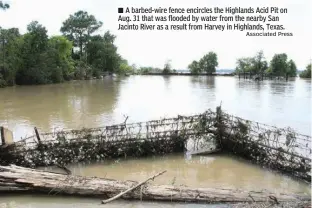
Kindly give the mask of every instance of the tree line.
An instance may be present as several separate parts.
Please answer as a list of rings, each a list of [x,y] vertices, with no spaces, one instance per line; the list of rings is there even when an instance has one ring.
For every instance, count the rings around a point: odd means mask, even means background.
[[[279,77],[284,77],[288,80],[288,77],[297,77],[297,67],[295,63],[292,59],[288,59],[287,54],[283,53],[279,54],[275,54],[269,62],[266,61],[263,51],[258,51],[255,56],[251,57],[247,57],[239,58],[236,63],[235,74],[242,74],[247,73],[251,75],[257,75]],[[188,68],[192,74],[200,74],[202,73],[211,74],[216,72],[216,68],[218,65],[218,58],[216,52],[210,52],[205,55],[198,61],[194,60],[191,64],[189,64]],[[306,78],[311,78],[311,65],[309,64],[306,68],[306,70],[301,73],[299,77]]]
[[[69,16],[63,23],[60,29],[63,35],[48,37],[47,30],[44,26],[37,21],[29,22],[26,34],[20,34],[19,29],[15,28],[4,29],[0,27],[0,86],[8,86],[17,84],[24,85],[58,83],[68,80],[77,79],[88,79],[94,77],[98,77],[106,73],[127,73],[133,70],[126,60],[121,57],[114,42],[116,37],[108,31],[101,35],[94,34],[103,26],[102,22],[97,20],[94,16],[89,14],[85,11],[79,11]],[[11,7],[0,0],[0,9],[5,10]]]

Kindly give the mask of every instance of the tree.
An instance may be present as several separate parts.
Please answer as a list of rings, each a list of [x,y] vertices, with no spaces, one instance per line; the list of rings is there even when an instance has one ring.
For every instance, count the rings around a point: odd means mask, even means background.
[[[253,62],[254,62],[252,58],[241,58],[237,60],[237,65],[235,71],[238,73],[243,73],[252,71],[253,67]]]
[[[258,51],[254,57],[241,58],[237,60],[236,73],[248,73],[256,75],[263,75],[268,68],[268,64],[264,57],[263,51]]]
[[[171,60],[167,60],[164,66],[164,68],[162,72],[164,74],[169,74],[172,70],[171,64]]]
[[[201,69],[197,60],[196,62],[195,59],[188,67],[190,70],[192,74],[197,74],[201,73]]]
[[[251,70],[256,74],[263,74],[268,67],[268,65],[267,61],[266,61],[264,56],[263,51],[259,51],[255,56],[251,61],[253,65]]]
[[[272,74],[276,76],[282,76],[286,75],[286,73],[288,68],[287,57],[288,56],[284,53],[280,54],[275,54],[272,59],[270,63],[270,67],[272,71]]]
[[[5,10],[10,8],[10,5],[7,3],[2,2],[4,1],[0,1],[0,9]]]
[[[71,15],[64,23],[63,21],[63,26],[61,27],[61,31],[69,40],[73,41],[75,47],[79,47],[80,54],[80,58],[82,57],[84,48],[87,44],[90,39],[91,35],[99,29],[103,24],[101,21],[97,21],[95,17],[93,15],[89,15],[86,11],[81,11],[81,10]]]
[[[199,64],[200,69],[206,72],[207,73],[212,73],[216,72],[216,68],[218,65],[218,63],[217,54],[213,52],[209,52],[209,53],[205,55],[200,59]]]
[[[286,77],[296,77],[297,75],[297,67],[294,61],[292,59],[288,61],[288,65],[286,73]]]
[[[49,83],[49,70],[48,65],[44,65],[44,62],[47,62],[47,54],[46,54],[48,47],[48,37],[46,28],[40,24],[36,21],[32,21],[27,27],[28,32],[23,37],[23,44],[21,48],[21,52],[22,64],[19,69],[17,74],[16,81],[17,84],[42,84]]]
[[[123,59],[122,58],[118,72],[120,74],[124,74],[133,73],[134,71],[134,69],[130,66],[129,65],[127,60]]]
[[[71,57],[71,50],[73,46],[73,43],[63,36],[54,36],[49,39],[49,49],[50,53],[52,52],[54,57],[55,69],[51,69],[54,74],[52,73],[51,78],[52,82],[56,83],[57,82],[62,82],[65,78],[65,80],[69,80],[73,78],[74,72],[74,65],[73,61]]]
[[[108,30],[103,36],[99,36],[101,35],[91,37],[89,42],[86,47],[86,51],[88,55],[87,61],[94,69],[98,73],[102,72],[107,71],[111,73],[116,72],[118,71],[122,60],[120,55],[117,52],[117,48],[114,44],[114,39],[115,41],[116,36],[112,35]]]
[[[308,64],[306,68],[302,73],[301,71],[300,77],[303,78],[311,78],[311,70],[312,66],[310,63],[309,66]]]
[[[18,29],[16,28],[4,29],[0,28],[0,48],[1,46],[0,55],[0,74],[3,80],[1,85],[14,85],[15,83],[15,76],[18,68],[21,63],[20,55],[21,37],[21,36]]]

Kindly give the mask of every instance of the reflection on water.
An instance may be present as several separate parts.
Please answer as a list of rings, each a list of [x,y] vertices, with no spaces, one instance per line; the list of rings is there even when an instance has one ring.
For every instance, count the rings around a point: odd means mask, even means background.
[[[105,78],[104,80],[76,81],[53,85],[15,87],[0,89],[0,124],[5,126],[14,131],[15,137],[18,138],[33,133],[33,127],[37,126],[41,131],[49,131],[54,128],[60,128],[75,129],[85,127],[95,127],[117,123],[124,121],[124,114],[129,116],[128,122],[141,121],[180,114],[190,114],[203,112],[209,108],[215,109],[222,101],[222,108],[229,113],[248,119],[281,127],[291,127],[305,134],[311,135],[311,83],[307,80],[297,79],[287,82],[266,80],[260,83],[249,80],[242,80],[232,77],[228,77],[154,76],[133,76],[121,78]]]

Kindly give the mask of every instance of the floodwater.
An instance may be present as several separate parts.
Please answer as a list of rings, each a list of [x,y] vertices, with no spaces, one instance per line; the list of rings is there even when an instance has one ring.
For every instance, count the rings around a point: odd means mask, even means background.
[[[106,78],[102,80],[76,81],[61,84],[38,86],[22,86],[0,89],[0,124],[8,128],[14,132],[15,140],[31,135],[35,126],[42,132],[60,129],[78,129],[84,127],[96,127],[123,122],[126,116],[130,116],[127,122],[143,121],[178,115],[190,115],[194,113],[201,113],[209,108],[214,109],[221,103],[223,110],[243,118],[281,127],[291,127],[303,134],[311,135],[311,80],[296,79],[287,82],[279,81],[264,81],[259,83],[249,80],[239,80],[233,77],[201,77],[179,76],[172,77],[152,76],[132,76],[121,78]],[[225,187],[252,190],[259,190],[266,189],[273,192],[301,192],[310,194],[310,187],[287,177],[260,168],[235,158],[224,155],[218,155],[190,157],[182,154],[162,157],[135,159],[123,159],[85,165],[75,165],[69,166],[75,174],[91,176],[96,176],[126,180],[143,180],[147,177],[161,170],[168,170],[165,174],[156,179],[154,183],[184,185],[196,187]],[[99,205],[99,200],[70,198],[35,196],[10,196],[0,197],[0,207],[94,207]],[[118,201],[106,206],[113,207],[187,207],[182,204],[169,204],[130,202]]]

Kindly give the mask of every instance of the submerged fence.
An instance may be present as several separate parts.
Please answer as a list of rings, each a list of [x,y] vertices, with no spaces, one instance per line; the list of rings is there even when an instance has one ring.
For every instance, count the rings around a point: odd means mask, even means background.
[[[78,130],[62,131],[39,134],[37,130],[35,135],[22,140],[6,147],[1,149],[0,156],[0,165],[14,164],[29,167],[52,165],[64,165],[71,163],[86,161],[94,161],[118,157],[159,155],[176,152],[182,152],[186,150],[188,141],[191,141],[198,149],[199,141],[204,141],[211,144],[211,148],[215,148],[235,154],[257,163],[283,172],[305,180],[310,182],[311,157],[311,137],[296,133],[290,129],[282,129],[242,119],[223,112],[219,106],[216,112],[209,110],[201,114],[190,116],[180,116],[151,121],[127,124],[126,122],[116,125]]]

